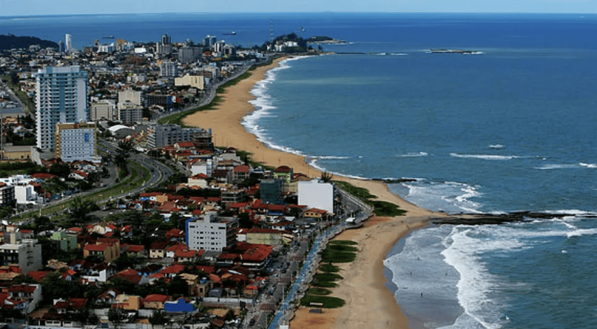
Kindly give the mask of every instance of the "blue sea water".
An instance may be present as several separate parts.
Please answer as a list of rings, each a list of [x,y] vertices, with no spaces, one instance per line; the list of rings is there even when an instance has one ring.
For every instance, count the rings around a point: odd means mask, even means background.
[[[164,33],[171,34],[173,41],[199,40],[207,34],[218,35],[236,29],[235,44],[257,44],[269,39],[270,24],[273,20],[275,34],[294,32],[306,35],[328,35],[351,43],[323,47],[339,54],[298,58],[285,61],[254,88],[256,111],[243,121],[246,128],[272,147],[305,155],[312,165],[341,175],[369,178],[417,178],[416,182],[390,185],[394,192],[423,207],[450,212],[485,212],[500,213],[521,210],[573,214],[568,217],[496,226],[435,226],[416,231],[400,241],[385,261],[399,303],[416,328],[597,328],[597,264],[593,249],[597,241],[597,224],[593,218],[597,211],[596,84],[593,77],[597,71],[597,15],[388,14],[325,14],[254,14],[220,15],[210,14],[79,16],[65,18],[22,18],[0,19],[0,33],[40,36],[57,41],[66,33],[72,33],[75,46],[85,46],[104,35],[136,41],[155,41]],[[479,52],[475,55],[428,53],[433,48],[467,49]]]

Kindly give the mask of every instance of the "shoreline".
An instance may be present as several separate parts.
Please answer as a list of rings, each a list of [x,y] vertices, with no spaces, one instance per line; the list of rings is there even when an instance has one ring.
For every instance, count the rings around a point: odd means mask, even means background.
[[[342,271],[344,278],[334,290],[334,296],[345,299],[346,305],[340,309],[324,310],[324,314],[311,314],[304,306],[298,309],[294,318],[290,323],[290,327],[301,328],[303,320],[308,321],[308,325],[315,328],[359,328],[365,325],[376,327],[401,328],[408,328],[408,321],[396,301],[392,292],[385,285],[386,281],[383,260],[395,243],[412,229],[423,227],[431,217],[442,217],[447,215],[420,208],[392,193],[383,181],[373,180],[364,180],[334,175],[335,180],[347,181],[356,186],[366,188],[380,200],[394,203],[407,212],[405,216],[388,218],[374,217],[366,221],[363,228],[343,232],[336,239],[357,239],[359,250],[356,262],[345,265],[351,269]],[[252,153],[252,160],[274,167],[286,165],[294,169],[295,173],[303,173],[310,177],[319,177],[322,172],[308,164],[304,156],[288,153],[270,148],[246,130],[242,123],[243,118],[256,109],[248,102],[255,99],[251,92],[255,84],[265,79],[268,71],[279,66],[280,62],[292,57],[282,57],[274,60],[271,64],[255,68],[250,76],[229,87],[221,94],[222,100],[213,110],[201,111],[185,117],[183,121],[185,125],[211,129],[215,145],[235,148]]]

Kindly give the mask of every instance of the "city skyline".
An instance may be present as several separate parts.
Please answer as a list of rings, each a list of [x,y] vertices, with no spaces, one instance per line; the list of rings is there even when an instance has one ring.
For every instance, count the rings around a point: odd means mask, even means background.
[[[151,0],[145,1],[141,7],[138,1],[126,0],[121,1],[109,0],[102,2],[101,8],[92,3],[68,0],[62,0],[57,2],[48,2],[44,0],[29,0],[25,1],[7,0],[0,0],[0,17],[17,16],[62,15],[81,14],[118,14],[147,13],[151,14],[189,12],[222,13],[324,12],[406,12],[469,13],[569,13],[588,14],[597,13],[597,0],[525,0],[521,1],[509,0],[491,0],[485,1],[457,0],[448,2],[440,0],[427,0],[423,1],[409,0],[390,1],[384,0],[342,2],[338,0],[331,0],[323,2],[315,0],[301,0],[293,2],[282,2],[271,0],[237,2],[227,3],[204,1],[172,0],[166,7],[162,1]]]

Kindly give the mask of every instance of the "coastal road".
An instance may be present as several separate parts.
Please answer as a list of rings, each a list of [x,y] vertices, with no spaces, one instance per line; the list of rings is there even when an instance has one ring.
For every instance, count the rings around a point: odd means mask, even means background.
[[[237,70],[230,76],[214,84],[209,85],[205,90],[206,94],[199,102],[181,110],[163,113],[147,123],[152,124],[156,124],[161,118],[166,117],[173,114],[183,112],[207,105],[211,103],[215,97],[217,93],[218,88],[224,84],[229,81],[237,78],[249,70],[253,65],[245,65]]]

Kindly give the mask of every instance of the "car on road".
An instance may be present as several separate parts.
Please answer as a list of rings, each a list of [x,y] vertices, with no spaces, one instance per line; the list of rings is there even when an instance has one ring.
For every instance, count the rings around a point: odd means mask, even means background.
[[[249,325],[249,326],[253,326],[255,323],[256,322],[254,318],[252,318],[251,320],[250,318]]]

